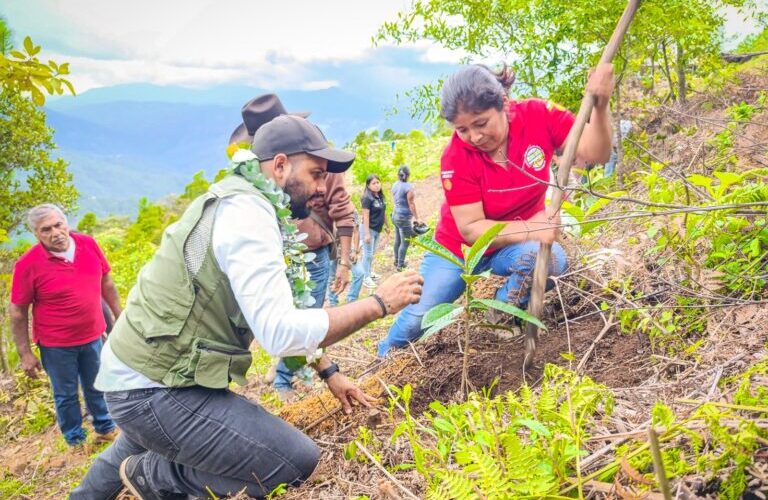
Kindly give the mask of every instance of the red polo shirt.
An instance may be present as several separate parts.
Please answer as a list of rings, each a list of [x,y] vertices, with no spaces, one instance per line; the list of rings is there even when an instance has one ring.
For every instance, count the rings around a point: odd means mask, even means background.
[[[505,167],[492,161],[488,154],[461,140],[455,131],[441,158],[441,179],[446,199],[441,209],[441,215],[436,230],[435,239],[457,256],[462,258],[461,244],[469,245],[461,235],[449,207],[481,202],[487,219],[499,221],[526,220],[544,208],[546,185],[533,180],[531,176],[544,181],[550,181],[550,163],[553,153],[562,146],[574,122],[574,116],[570,112],[550,103],[536,99],[510,102],[508,110],[509,126],[507,157],[511,163]]]
[[[39,243],[28,250],[15,264],[11,292],[11,303],[24,307],[32,303],[33,323],[33,341],[46,347],[68,347],[86,344],[95,340],[103,334],[106,327],[101,307],[101,280],[110,270],[109,264],[94,239],[84,234],[69,233],[76,245],[74,262],[70,263],[50,253]]]

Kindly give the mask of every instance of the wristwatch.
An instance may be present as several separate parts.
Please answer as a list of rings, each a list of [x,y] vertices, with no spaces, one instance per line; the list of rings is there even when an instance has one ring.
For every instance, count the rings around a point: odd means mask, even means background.
[[[327,380],[330,376],[341,371],[337,363],[333,362],[330,366],[318,372],[318,376],[323,380]]]

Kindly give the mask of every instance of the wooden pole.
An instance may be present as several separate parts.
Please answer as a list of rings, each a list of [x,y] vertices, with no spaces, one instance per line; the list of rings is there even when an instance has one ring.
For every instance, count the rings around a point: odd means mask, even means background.
[[[568,183],[570,169],[573,163],[580,138],[594,106],[594,96],[587,91],[582,101],[578,114],[566,140],[564,152],[561,163],[558,167],[558,184],[561,188],[554,191],[550,207],[553,214],[559,212],[564,196],[564,188]],[[535,266],[530,302],[529,312],[539,319],[542,315],[543,300],[551,255],[551,244],[541,243]],[[638,8],[641,0],[629,0],[627,5],[600,59],[600,63],[611,63],[615,56]],[[524,368],[530,367],[533,361],[538,340],[538,327],[529,322],[526,327]]]

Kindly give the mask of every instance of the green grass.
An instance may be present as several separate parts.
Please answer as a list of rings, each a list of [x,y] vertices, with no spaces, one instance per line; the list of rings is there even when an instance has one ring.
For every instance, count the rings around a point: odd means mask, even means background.
[[[31,495],[34,490],[34,483],[25,483],[16,478],[6,471],[0,481],[0,498],[17,498],[22,495]]]

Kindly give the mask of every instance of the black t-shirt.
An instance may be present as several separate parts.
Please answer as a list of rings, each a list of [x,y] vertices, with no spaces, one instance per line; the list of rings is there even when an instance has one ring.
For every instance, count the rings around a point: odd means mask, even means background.
[[[369,209],[369,227],[373,230],[380,232],[382,229],[384,223],[385,211],[385,202],[383,198],[374,196],[367,192],[365,192],[362,198],[361,203],[363,209]]]

